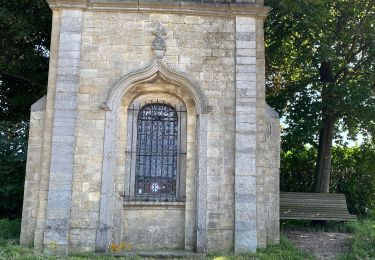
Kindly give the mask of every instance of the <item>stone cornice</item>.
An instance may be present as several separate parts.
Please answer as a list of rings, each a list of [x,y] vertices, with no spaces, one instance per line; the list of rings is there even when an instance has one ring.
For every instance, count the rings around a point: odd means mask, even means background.
[[[46,0],[52,10],[63,8],[78,8],[82,9],[87,7],[89,2],[89,0],[85,1],[87,0]]]
[[[162,13],[187,15],[210,16],[232,17],[235,16],[252,16],[265,17],[271,9],[262,5],[257,4],[239,3],[229,3],[225,4],[213,3],[176,2],[169,1],[161,2],[156,2],[148,1],[150,2],[135,1],[127,0],[129,1],[115,0],[47,0],[51,9],[54,10],[69,8],[89,10],[108,11],[113,11],[149,13]]]

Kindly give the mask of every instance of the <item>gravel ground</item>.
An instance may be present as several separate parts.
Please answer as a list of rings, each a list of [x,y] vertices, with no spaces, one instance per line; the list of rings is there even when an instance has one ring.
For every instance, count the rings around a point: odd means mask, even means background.
[[[294,231],[286,231],[285,234],[292,243],[296,246],[302,250],[314,255],[317,259],[326,260],[336,259],[338,256],[343,254],[349,250],[349,240],[351,237],[351,235],[346,233],[324,232],[316,232]]]

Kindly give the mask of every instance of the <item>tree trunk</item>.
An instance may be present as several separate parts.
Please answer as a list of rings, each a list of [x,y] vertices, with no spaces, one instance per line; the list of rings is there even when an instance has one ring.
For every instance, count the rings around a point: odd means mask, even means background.
[[[323,126],[320,131],[318,151],[317,164],[315,184],[314,188],[314,192],[319,192],[328,193],[329,191],[330,175],[332,152],[332,147],[334,131],[335,121],[335,116],[332,112],[326,116],[323,122]]]
[[[335,100],[335,96],[333,90],[334,79],[331,64],[326,61],[321,63],[320,72],[320,80],[323,84],[322,92],[322,100],[324,107],[322,111],[323,119],[323,124],[320,130],[318,151],[315,183],[314,188],[314,192],[328,193],[329,191],[330,175],[332,152],[333,139],[336,117],[332,106]]]

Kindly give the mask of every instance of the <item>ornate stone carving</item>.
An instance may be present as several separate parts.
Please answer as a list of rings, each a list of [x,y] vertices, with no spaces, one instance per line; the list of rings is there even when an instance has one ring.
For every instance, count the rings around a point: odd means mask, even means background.
[[[159,23],[158,27],[154,30],[151,32],[157,37],[153,40],[152,45],[152,47],[151,47],[154,52],[155,57],[160,59],[161,58],[164,56],[166,49],[166,45],[164,37],[167,33],[166,33],[165,29],[161,23]]]
[[[209,105],[207,98],[199,84],[184,73],[176,70],[169,66],[161,59],[153,59],[149,65],[144,68],[131,72],[123,76],[115,85],[112,89],[106,102],[102,106],[102,108],[107,111],[117,110],[121,99],[127,91],[137,84],[143,82],[151,81],[159,76],[168,82],[175,84],[188,90],[196,103],[198,113],[209,113],[212,109]]]

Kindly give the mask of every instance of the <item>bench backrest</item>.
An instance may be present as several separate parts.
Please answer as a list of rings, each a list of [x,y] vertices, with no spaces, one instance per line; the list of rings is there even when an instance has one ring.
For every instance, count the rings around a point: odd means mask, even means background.
[[[295,219],[318,220],[354,220],[358,218],[354,215],[351,215],[348,211],[346,201],[344,194],[334,193],[336,194],[320,193],[312,193],[290,192],[280,192],[280,219]]]

